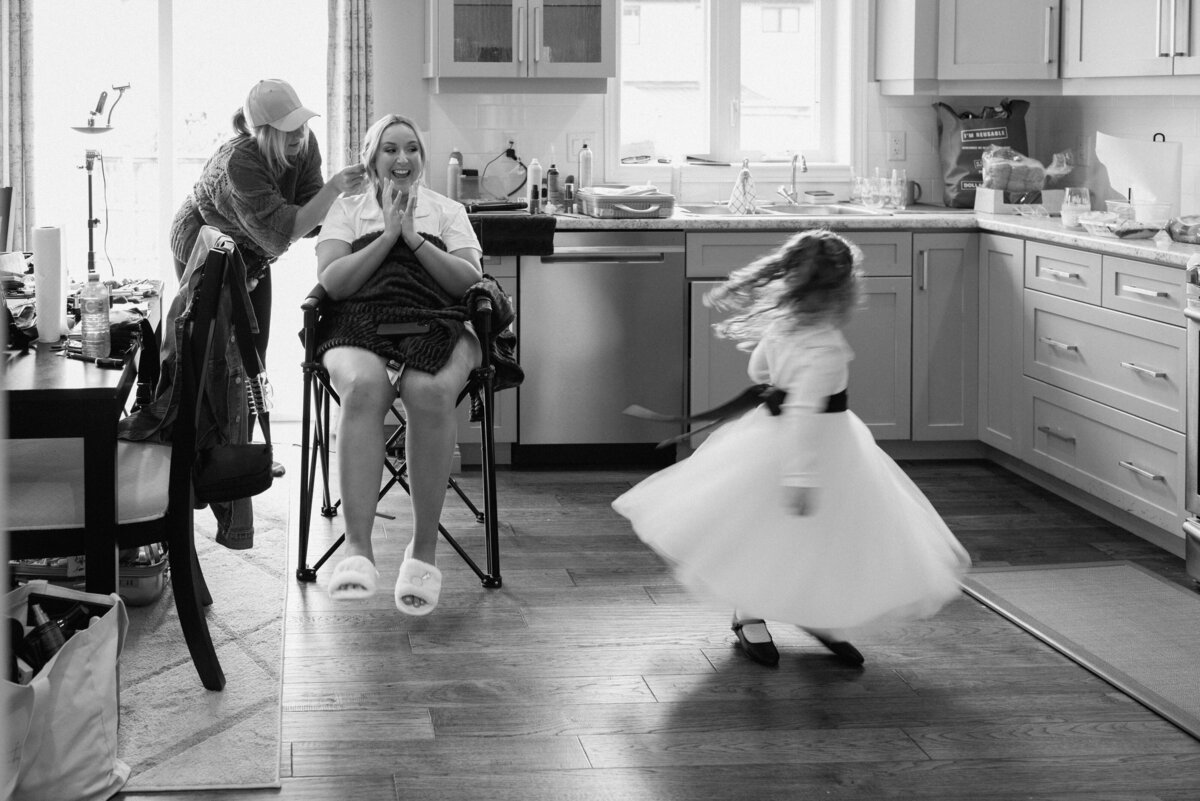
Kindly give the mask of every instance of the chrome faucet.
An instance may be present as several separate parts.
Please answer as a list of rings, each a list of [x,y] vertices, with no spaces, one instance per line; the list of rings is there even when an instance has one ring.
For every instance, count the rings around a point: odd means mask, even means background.
[[[799,161],[800,168],[800,172],[807,173],[808,169],[806,161],[802,154],[794,154],[791,161],[791,184],[790,188],[782,185],[778,188],[778,193],[785,198],[792,204],[798,204],[798,192],[796,184],[797,165]]]

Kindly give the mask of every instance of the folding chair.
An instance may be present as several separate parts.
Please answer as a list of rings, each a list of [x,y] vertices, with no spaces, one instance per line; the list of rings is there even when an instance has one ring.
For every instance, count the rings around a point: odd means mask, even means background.
[[[297,580],[314,583],[318,571],[343,543],[346,535],[342,534],[312,566],[307,563],[312,513],[318,470],[321,478],[321,514],[328,518],[335,517],[341,501],[332,502],[329,483],[329,452],[331,440],[331,408],[339,399],[330,382],[328,374],[316,355],[316,333],[326,295],[324,288],[317,284],[302,304],[303,324],[301,335],[304,345],[301,474],[300,528]],[[466,300],[471,320],[481,344],[482,364],[473,370],[457,401],[470,397],[472,404],[471,420],[481,423],[481,443],[483,506],[482,512],[471,500],[452,475],[447,484],[484,526],[484,552],[486,569],[480,567],[467,551],[439,521],[438,531],[478,577],[485,588],[498,588],[503,584],[500,573],[494,443],[494,394],[497,388],[492,346],[507,325],[497,327],[492,299],[487,293],[469,291]],[[389,411],[398,424],[386,441],[385,467],[390,476],[378,492],[380,500],[397,484],[408,494],[407,463],[402,449],[407,425],[398,398]]]
[[[209,251],[191,302],[176,328],[179,389],[177,410],[166,441],[119,441],[116,460],[118,522],[110,532],[120,550],[161,542],[167,544],[172,592],[186,643],[204,687],[221,691],[226,681],[212,641],[203,607],[213,603],[195,551],[192,470],[197,448],[197,416],[213,348],[223,344],[214,341],[215,321],[225,284],[246,280],[227,250],[213,248]],[[9,536],[10,558],[25,559],[77,555],[85,552],[82,510],[68,500],[83,497],[82,489],[60,493],[58,503],[46,503],[39,485],[52,481],[83,484],[82,469],[71,451],[58,446],[37,445],[37,439],[8,443],[16,448],[12,462],[10,519],[14,521]]]

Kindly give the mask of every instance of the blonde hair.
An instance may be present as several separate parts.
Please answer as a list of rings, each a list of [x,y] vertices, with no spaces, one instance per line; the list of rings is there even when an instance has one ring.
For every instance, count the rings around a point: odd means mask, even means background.
[[[377,155],[385,132],[390,127],[398,124],[406,126],[413,132],[421,158],[423,174],[427,161],[425,145],[417,125],[411,119],[395,114],[388,114],[372,124],[365,135],[359,158],[365,169],[373,191],[377,197],[381,188],[381,181],[374,164]],[[422,176],[414,176],[414,182]]]
[[[771,323],[782,320],[791,329],[827,322],[840,327],[848,321],[859,301],[863,255],[854,244],[829,230],[816,229],[800,232],[774,252],[732,272],[727,280],[704,296],[705,305],[736,314],[714,327],[717,335],[747,344],[758,341]]]
[[[246,120],[244,111],[239,108],[233,116],[233,126],[236,133],[254,138],[259,149],[272,171],[278,175],[282,173],[293,166],[292,156],[287,153],[288,142],[297,132],[301,136],[299,150],[295,155],[303,155],[308,149],[311,138],[307,122],[291,132],[283,132],[268,124],[252,128]]]

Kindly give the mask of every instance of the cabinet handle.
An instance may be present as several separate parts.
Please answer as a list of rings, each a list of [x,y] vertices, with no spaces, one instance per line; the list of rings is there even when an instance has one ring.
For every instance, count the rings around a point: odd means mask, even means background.
[[[1039,338],[1039,341],[1055,349],[1064,350],[1072,352],[1078,352],[1079,349],[1077,345],[1068,344],[1044,336]]]
[[[543,43],[543,20],[542,9],[540,5],[535,5],[533,9],[534,31],[535,39],[533,51],[533,58],[535,62],[540,62],[540,57],[542,53]]]
[[[1045,22],[1044,57],[1044,62],[1048,64],[1052,63],[1052,53],[1051,51],[1052,43],[1053,7],[1048,5],[1046,9]]]
[[[1056,430],[1048,426],[1037,426],[1037,430],[1051,437],[1053,437],[1069,443],[1076,443],[1076,438],[1075,437]]]
[[[1154,473],[1146,470],[1126,460],[1121,460],[1117,463],[1122,467],[1144,478],[1156,481],[1166,480],[1163,475]]]
[[[1153,378],[1167,378],[1167,373],[1148,368],[1129,362],[1121,362],[1120,364],[1122,367]]]
[[[1156,21],[1155,28],[1156,34],[1155,51],[1158,57],[1169,57],[1169,52],[1164,52],[1163,45],[1163,18],[1162,5],[1165,0],[1159,0],[1156,4]]]
[[[928,283],[929,257],[929,250],[922,250],[919,251],[922,261],[922,269],[920,282],[918,288],[919,291],[924,291]]]
[[[1077,280],[1081,277],[1079,273],[1074,273],[1046,267],[1042,267],[1041,272],[1048,275],[1069,280]]]
[[[523,6],[518,8],[517,39],[517,59],[518,63],[524,63],[527,45],[527,38],[526,11]]]
[[[1125,293],[1157,298],[1164,298],[1169,296],[1168,292],[1151,290],[1140,287],[1128,285],[1122,285],[1121,290]]]
[[[1170,0],[1171,4],[1170,21],[1170,45],[1169,50],[1172,56],[1182,56],[1186,54],[1176,49],[1178,45],[1177,32],[1177,15],[1178,5],[1177,0]]]

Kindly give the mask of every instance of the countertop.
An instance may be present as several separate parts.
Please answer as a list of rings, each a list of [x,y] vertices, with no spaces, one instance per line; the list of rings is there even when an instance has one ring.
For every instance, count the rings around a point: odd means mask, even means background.
[[[1065,229],[1058,218],[1038,219],[1014,215],[979,212],[969,209],[947,209],[925,206],[906,211],[877,215],[836,215],[793,218],[763,215],[751,217],[716,217],[687,215],[677,211],[667,219],[601,219],[577,215],[557,215],[557,231],[638,230],[676,230],[699,232],[797,231],[818,226],[841,231],[882,231],[899,230],[917,232],[952,231],[983,231],[1020,237],[1118,256],[1151,261],[1183,268],[1191,255],[1200,254],[1200,246],[1173,242],[1164,232],[1152,239],[1126,240],[1113,237],[1093,235],[1082,229]]]

